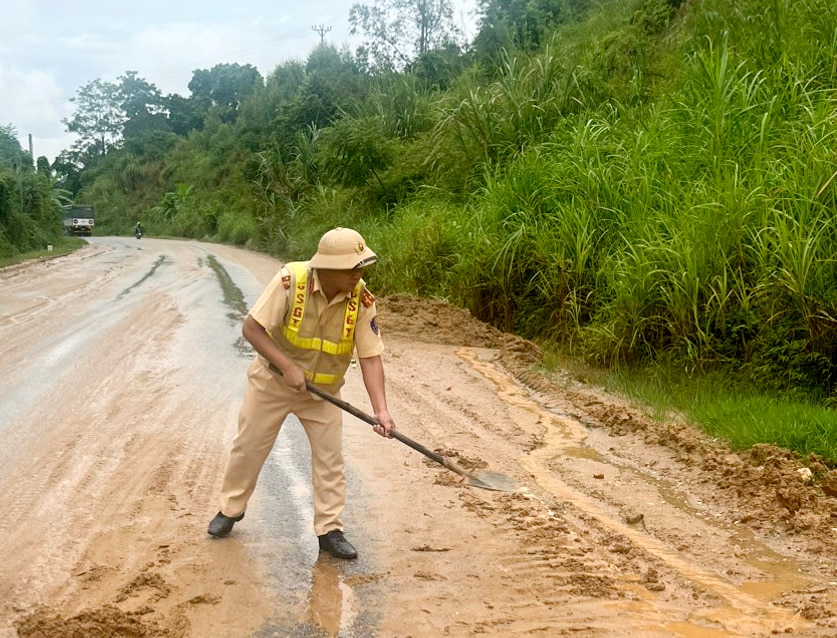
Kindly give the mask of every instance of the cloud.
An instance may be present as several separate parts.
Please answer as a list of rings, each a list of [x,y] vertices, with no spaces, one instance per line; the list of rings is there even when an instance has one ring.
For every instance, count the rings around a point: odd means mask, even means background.
[[[292,58],[304,59],[316,45],[318,37],[310,25],[293,22],[284,16],[268,18],[256,16],[246,21],[235,24],[214,23],[210,24],[184,23],[168,24],[146,29],[136,34],[127,45],[125,59],[137,61],[134,68],[121,70],[135,70],[139,75],[155,85],[164,93],[177,93],[184,96],[189,96],[188,85],[196,69],[210,69],[218,64],[252,64],[265,76],[269,75],[276,67]],[[342,35],[349,36],[347,27]]]
[[[59,85],[51,74],[41,69],[24,70],[10,65],[0,63],[0,123],[15,126],[22,147],[28,150],[28,135],[32,135],[35,156],[45,155],[52,160],[62,150],[72,144],[74,137],[63,132],[61,120],[72,113],[73,107],[66,95],[66,91]]]
[[[27,135],[33,134],[36,156],[45,155],[52,160],[77,138],[65,132],[61,120],[71,115],[75,107],[70,101],[80,88],[97,79],[112,82],[131,70],[165,94],[189,95],[188,85],[195,69],[210,69],[218,64],[253,64],[265,78],[278,66],[292,59],[304,60],[321,39],[315,28],[327,28],[324,38],[338,48],[347,43],[352,49],[360,39],[349,34],[348,13],[352,3],[341,0],[305,0],[301,2],[266,0],[233,1],[225,0],[145,0],[141,3],[106,0],[76,0],[71,3],[49,0],[25,0],[6,4],[0,29],[0,125],[13,124],[24,148],[28,147]],[[453,0],[460,9],[456,19],[466,21],[461,12],[471,10],[477,0]]]
[[[125,65],[131,65],[119,70],[119,75],[129,70],[136,71],[138,75],[156,86],[165,94],[176,93],[185,96],[190,95],[187,87],[194,70],[198,68],[207,68],[208,61],[216,60],[216,52],[226,47],[224,34],[214,28],[195,24],[171,24],[141,31],[127,43],[127,49],[123,57]],[[209,62],[209,66],[214,66],[216,62]]]

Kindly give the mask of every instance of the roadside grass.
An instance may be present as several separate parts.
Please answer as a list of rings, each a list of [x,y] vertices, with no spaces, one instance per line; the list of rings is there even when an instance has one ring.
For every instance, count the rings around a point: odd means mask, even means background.
[[[742,451],[759,444],[771,444],[795,453],[803,463],[813,454],[829,467],[837,467],[837,411],[797,397],[764,391],[747,381],[725,372],[689,373],[681,368],[659,364],[614,369],[594,368],[576,358],[545,350],[544,367],[548,373],[562,369],[573,378],[627,398],[650,417],[662,422],[676,414],[709,435],[726,441],[734,451]]]
[[[0,257],[0,269],[33,259],[52,258],[70,253],[86,245],[86,241],[76,237],[66,237],[62,236],[54,240],[51,252],[46,248],[30,251],[13,256],[4,257]]]

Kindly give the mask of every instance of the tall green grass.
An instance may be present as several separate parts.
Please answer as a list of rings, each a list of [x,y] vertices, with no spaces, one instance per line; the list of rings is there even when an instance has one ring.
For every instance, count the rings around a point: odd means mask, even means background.
[[[665,355],[679,357],[687,368],[708,370],[718,366],[742,366],[754,380],[780,388],[801,385],[822,398],[834,394],[837,377],[835,255],[833,140],[837,130],[833,97],[821,85],[832,76],[804,66],[804,60],[779,57],[771,69],[758,69],[725,35],[715,42],[708,38],[690,52],[682,91],[639,108],[610,100],[598,108],[566,113],[551,100],[542,104],[544,112],[560,112],[547,139],[522,125],[518,137],[506,134],[496,122],[503,110],[495,102],[491,117],[464,118],[462,107],[456,111],[472,136],[508,159],[498,168],[486,169],[468,235],[460,238],[461,259],[444,293],[471,307],[482,318],[524,335],[562,342],[593,360],[609,364],[637,363]],[[508,69],[520,78],[539,77],[541,82],[515,82],[514,87],[540,105],[534,86],[561,86],[560,75],[575,73],[567,67],[544,65],[540,59],[525,69]],[[521,98],[506,120],[521,123]],[[504,96],[507,87],[502,81],[486,94]],[[461,106],[487,105],[490,100],[475,98]],[[521,145],[528,138],[544,141]]]
[[[630,397],[644,405],[651,416],[660,419],[670,418],[675,414],[701,427],[708,435],[726,440],[734,450],[745,450],[757,444],[771,444],[793,451],[803,458],[815,455],[830,465],[837,463],[837,412],[828,407],[797,398],[763,392],[726,374],[719,373],[690,375],[675,366],[663,363],[637,369],[605,372],[597,380],[611,390]]]

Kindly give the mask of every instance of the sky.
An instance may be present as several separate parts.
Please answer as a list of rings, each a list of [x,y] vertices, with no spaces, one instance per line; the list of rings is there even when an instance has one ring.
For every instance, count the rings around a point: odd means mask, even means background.
[[[252,64],[266,77],[279,65],[291,59],[305,60],[322,36],[315,29],[328,29],[323,38],[337,47],[347,44],[354,50],[360,39],[350,34],[349,11],[354,3],[373,5],[372,0],[74,0],[8,0],[3,3],[3,18],[0,22],[0,126],[13,126],[23,149],[29,150],[31,134],[34,157],[45,156],[51,161],[76,140],[61,121],[75,111],[71,99],[81,87],[97,79],[112,83],[131,70],[166,94],[174,93],[189,97],[188,84],[195,69],[210,69],[217,64]],[[470,41],[474,34],[469,32],[475,0],[454,0],[457,23]]]

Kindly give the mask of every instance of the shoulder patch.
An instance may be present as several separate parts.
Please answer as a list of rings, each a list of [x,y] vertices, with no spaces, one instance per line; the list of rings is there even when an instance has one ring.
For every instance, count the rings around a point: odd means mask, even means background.
[[[291,284],[291,278],[290,274],[286,274],[282,276],[282,282],[283,286],[285,289],[289,289]]]
[[[361,303],[366,307],[371,307],[375,301],[375,297],[370,293],[368,289],[364,288],[364,289],[361,295]]]

